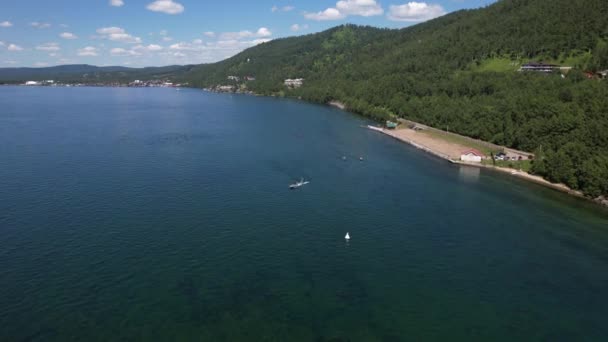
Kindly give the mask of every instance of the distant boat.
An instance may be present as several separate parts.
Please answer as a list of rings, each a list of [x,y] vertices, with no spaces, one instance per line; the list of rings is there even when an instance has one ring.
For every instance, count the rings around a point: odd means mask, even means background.
[[[345,236],[345,240],[349,241],[350,240],[350,236],[348,231]]]
[[[293,189],[297,189],[305,185],[310,183],[309,181],[305,181],[304,178],[301,178],[301,180],[295,183],[289,185],[289,188],[293,190]]]

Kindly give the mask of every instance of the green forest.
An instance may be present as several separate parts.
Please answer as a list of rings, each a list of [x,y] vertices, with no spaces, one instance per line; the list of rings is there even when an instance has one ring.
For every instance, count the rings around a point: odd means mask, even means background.
[[[336,99],[346,104],[349,110],[381,120],[398,116],[439,128],[449,127],[451,131],[514,148],[535,152],[532,172],[554,182],[561,182],[592,197],[608,194],[608,80],[588,79],[583,72],[594,72],[608,68],[608,0],[503,0],[484,8],[459,11],[431,21],[403,29],[395,30],[346,25],[315,34],[276,40],[252,48],[219,63],[196,66],[186,75],[186,80],[198,88],[230,84],[227,75],[254,76],[257,80],[244,83],[248,89],[259,94],[299,97],[306,100],[323,103]],[[549,74],[517,71],[520,65],[531,61],[539,61],[573,67],[565,76],[560,71]],[[305,78],[304,85],[298,89],[288,89],[282,84],[286,78]],[[509,68],[494,67],[505,62]]]

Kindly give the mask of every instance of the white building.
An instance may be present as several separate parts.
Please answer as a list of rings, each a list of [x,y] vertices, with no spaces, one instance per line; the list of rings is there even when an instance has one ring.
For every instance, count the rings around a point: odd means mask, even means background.
[[[235,87],[230,85],[225,85],[223,86],[218,86],[217,89],[218,91],[223,92],[231,92],[235,90]]]
[[[287,79],[284,81],[284,85],[291,88],[298,88],[302,86],[303,84],[304,79],[302,78],[299,78],[295,79]]]
[[[24,84],[27,86],[36,86],[40,85],[40,82],[34,81],[28,81]]]
[[[480,163],[485,157],[485,155],[479,151],[474,149],[472,149],[462,152],[460,159],[465,162],[471,162]]]

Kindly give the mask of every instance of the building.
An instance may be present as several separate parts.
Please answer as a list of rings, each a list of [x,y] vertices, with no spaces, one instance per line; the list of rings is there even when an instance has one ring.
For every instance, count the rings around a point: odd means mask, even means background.
[[[398,125],[398,123],[397,122],[389,121],[387,119],[386,123],[386,127],[389,129],[396,129]]]
[[[231,92],[235,91],[235,87],[230,85],[226,85],[222,86],[218,86],[216,89],[221,92]]]
[[[228,80],[232,80],[237,82],[241,79],[237,76],[228,76],[227,78]]]
[[[520,67],[519,71],[523,71],[542,72],[549,73],[558,70],[560,70],[560,66],[552,64],[548,64],[540,62],[532,62],[524,64]]]
[[[40,82],[34,81],[29,81],[25,82],[25,85],[28,86],[36,86],[40,85]]]
[[[608,69],[606,70],[605,70],[597,72],[597,75],[602,79],[608,79]]]
[[[290,88],[298,88],[302,86],[303,84],[304,79],[302,78],[299,78],[295,79],[287,79],[284,81],[284,85]]]
[[[460,159],[465,162],[471,162],[480,163],[485,157],[485,155],[479,151],[475,149],[472,149],[462,152]]]

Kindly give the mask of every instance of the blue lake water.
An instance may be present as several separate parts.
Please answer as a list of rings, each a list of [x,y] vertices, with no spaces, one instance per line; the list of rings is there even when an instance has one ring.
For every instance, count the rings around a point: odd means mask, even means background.
[[[600,341],[608,339],[608,213],[592,204],[500,174],[454,166],[363,127],[365,119],[331,108],[291,100],[212,94],[196,90],[101,88],[46,88],[0,87],[0,341],[399,341],[403,340],[472,341]],[[288,184],[304,176],[312,182],[297,191],[289,191]],[[344,241],[347,230],[353,239]]]

